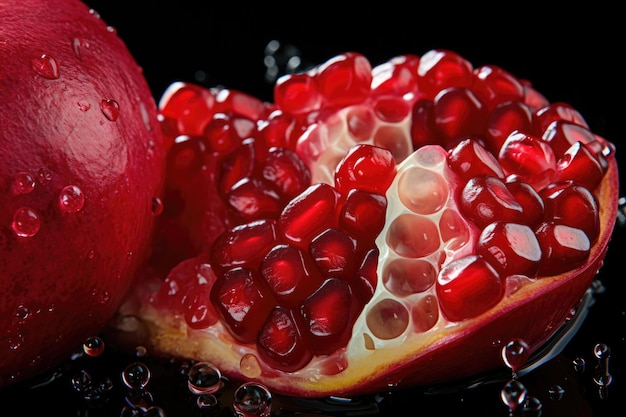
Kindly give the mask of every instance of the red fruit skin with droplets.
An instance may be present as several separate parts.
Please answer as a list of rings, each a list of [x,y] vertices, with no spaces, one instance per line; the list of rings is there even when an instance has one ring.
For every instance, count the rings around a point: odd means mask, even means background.
[[[88,337],[98,333],[118,308],[136,273],[148,258],[154,220],[153,209],[159,210],[165,163],[162,134],[157,119],[156,105],[141,69],[115,31],[83,3],[76,0],[9,0],[0,3],[0,172],[0,387],[35,376],[66,360]],[[39,229],[32,237],[18,237],[12,229],[14,213],[23,207],[28,207],[39,215]],[[84,198],[67,211],[59,205],[60,191],[67,186],[76,186]],[[17,177],[28,179],[26,186],[15,186]]]

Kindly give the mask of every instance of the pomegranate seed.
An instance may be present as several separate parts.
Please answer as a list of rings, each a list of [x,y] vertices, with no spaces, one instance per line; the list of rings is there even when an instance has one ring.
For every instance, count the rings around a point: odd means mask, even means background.
[[[551,182],[556,170],[556,160],[555,155],[551,147],[546,143],[540,139],[521,132],[512,132],[501,147],[498,159],[502,167],[507,174],[515,173],[519,178],[533,186],[537,190],[541,189]]]
[[[239,266],[245,266],[252,269],[256,269],[265,255],[277,242],[276,224],[274,220],[270,220],[264,219],[242,224],[234,227],[225,232],[217,238],[213,245],[211,253],[212,257],[212,265],[222,270],[226,270]]]
[[[292,246],[284,244],[280,244],[271,249],[264,258],[259,269],[262,277],[265,281],[277,300],[283,305],[295,307],[307,296],[321,285],[322,279],[313,262],[308,254]]]
[[[458,321],[476,316],[488,310],[500,301],[504,295],[504,282],[496,271],[484,258],[474,255],[470,255],[451,262],[443,267],[440,272],[436,284],[436,291],[440,306],[444,315],[452,321]]]
[[[267,105],[257,98],[239,91],[221,88],[217,90],[217,94],[215,96],[215,102],[216,112],[239,115],[251,120],[258,120],[267,114],[269,109],[271,109],[271,105]]]
[[[235,184],[226,197],[229,206],[242,221],[250,221],[264,219],[277,219],[283,208],[283,204],[279,195],[270,185],[258,179],[245,178]]]
[[[472,138],[468,138],[460,142],[453,148],[449,151],[448,160],[448,164],[453,170],[466,179],[482,175],[488,175],[500,178],[504,178],[504,173],[497,159],[477,140]]]
[[[414,96],[418,93],[417,76],[417,70],[420,60],[419,56],[411,55],[402,55],[391,59],[386,63],[377,66],[372,69],[372,85],[371,83],[372,94],[376,96],[394,96],[399,97]]]
[[[330,278],[324,282],[320,288],[303,302],[299,309],[300,317],[303,322],[303,337],[312,351],[316,355],[328,355],[346,344],[351,334],[351,323],[355,300],[352,296],[352,292],[349,286],[345,281],[334,278]]]
[[[204,128],[211,119],[214,113],[215,97],[208,89],[188,83],[173,83],[164,93],[159,103],[160,113],[165,120],[174,120],[176,128],[172,138],[181,134],[197,136],[201,136],[204,130]]]
[[[384,122],[395,123],[401,122],[403,120],[411,113],[411,104],[401,97],[379,97],[374,104],[374,111],[377,117]]]
[[[537,110],[533,118],[534,130],[539,135],[543,134],[554,121],[564,121],[588,128],[589,126],[581,114],[573,107],[566,103],[560,102],[556,102],[545,106]]]
[[[581,142],[575,142],[563,155],[557,162],[557,167],[553,182],[559,182],[569,180],[573,181],[581,185],[590,190],[594,190],[598,186],[602,179],[606,170],[600,161],[601,155],[594,155],[588,147]]]
[[[335,57],[318,67],[315,77],[316,77],[320,92],[326,105],[334,107],[344,107],[351,104],[359,103],[369,96],[372,79],[372,68],[368,59],[358,53],[349,52]]]
[[[184,299],[183,308],[185,321],[190,328],[197,329],[205,329],[218,321],[217,313],[211,301],[210,296],[212,285],[207,283],[196,286],[188,291]]]
[[[487,122],[485,140],[486,146],[494,155],[498,154],[502,146],[510,133],[514,131],[527,132],[533,132],[532,112],[528,106],[522,102],[516,101],[508,101],[500,104],[491,111]]]
[[[267,319],[259,331],[257,342],[258,352],[263,360],[274,369],[289,372],[297,371],[303,367],[312,359],[313,355],[301,339],[299,330],[293,318],[290,310],[281,306],[276,306],[271,312]]]
[[[602,151],[602,146],[597,140],[595,135],[587,128],[570,122],[562,121],[555,121],[549,125],[543,133],[542,137],[553,149],[556,156],[561,157],[575,142],[580,142],[588,146],[596,153]]]
[[[360,266],[351,283],[351,287],[353,291],[359,298],[364,305],[371,299],[377,286],[378,278],[377,269],[379,252],[378,248],[374,246],[366,253]]]
[[[551,219],[558,224],[562,224],[579,229],[585,232],[591,243],[598,237],[600,229],[599,212],[598,204],[594,195],[587,189],[570,181],[551,184],[542,191],[541,195],[545,203],[546,219]]]
[[[541,249],[533,230],[529,226],[512,223],[494,222],[483,229],[477,241],[476,253],[484,258],[488,263],[494,267],[501,277],[505,277],[515,274],[525,275],[529,277],[534,277],[538,270],[542,255]]]
[[[312,240],[309,246],[309,252],[322,276],[326,278],[335,277],[345,279],[349,279],[355,272],[356,267],[355,262],[356,241],[351,237],[340,230],[333,228],[329,228],[322,232]]]
[[[473,76],[473,68],[471,63],[453,51],[445,50],[432,50],[422,55],[418,67],[418,83],[421,93],[427,98],[432,100],[438,92],[444,89],[452,87],[471,87]]]
[[[269,313],[276,304],[276,302],[255,272],[246,268],[235,268],[225,272],[215,283],[211,292],[211,299],[222,321],[236,340],[243,343],[250,343],[256,341],[258,332]]]
[[[542,219],[544,215],[545,207],[543,200],[537,191],[527,183],[514,176],[508,176],[505,182],[507,188],[522,207],[523,216],[522,223],[533,227],[538,224]]]
[[[337,166],[335,176],[335,187],[340,193],[347,194],[352,188],[379,194],[384,194],[395,177],[396,169],[396,165],[392,153],[387,149],[381,147],[361,144],[353,146],[343,158]]]
[[[411,123],[411,137],[413,148],[418,149],[423,146],[440,143],[445,143],[443,136],[437,129],[434,118],[434,104],[432,100],[423,99],[416,102],[413,107]]]
[[[585,232],[577,228],[551,222],[545,222],[540,224],[535,233],[542,249],[543,256],[538,273],[541,276],[549,276],[556,275],[583,265],[588,258],[590,250],[591,244]]]
[[[254,124],[249,120],[241,118],[239,123],[234,122],[233,118],[223,113],[217,113],[207,124],[202,135],[206,142],[210,150],[221,156],[225,156],[239,147],[241,143],[248,135],[243,132],[240,133],[235,127],[236,124],[240,125],[246,122],[250,123],[247,130],[251,133],[254,128]]]
[[[446,248],[450,250],[456,250],[467,244],[470,240],[470,230],[464,219],[460,215],[457,211],[448,209],[447,209],[442,212],[439,222],[439,228],[442,241],[446,244]]]
[[[478,227],[483,228],[492,222],[497,220],[514,223],[524,223],[522,206],[508,189],[503,181],[495,177],[489,176],[479,176],[469,180],[462,190],[459,199],[459,207],[463,215],[468,219],[474,222]]]
[[[345,199],[339,219],[339,227],[355,238],[360,245],[362,241],[365,245],[372,244],[384,226],[387,204],[386,198],[378,194],[371,193],[364,191],[353,189],[348,194]]]
[[[307,167],[296,153],[289,149],[272,147],[269,150],[268,154],[264,161],[261,169],[263,179],[275,186],[283,199],[290,200],[305,190],[310,185],[311,175]]]
[[[494,65],[484,65],[474,71],[474,80],[472,88],[478,98],[491,109],[505,102],[518,102],[524,97],[524,90],[520,82],[508,72]]]
[[[223,159],[219,172],[219,177],[218,181],[220,185],[220,190],[225,194],[229,193],[234,186],[242,179],[251,177],[254,169],[256,157],[255,156],[255,148],[253,139],[248,139],[242,142],[240,146]]]
[[[339,195],[335,189],[329,185],[324,183],[318,183],[308,187],[305,191],[295,198],[285,206],[278,220],[279,227],[285,238],[298,248],[306,250],[310,241],[317,235],[326,229],[336,226],[337,220],[335,214]]]
[[[168,181],[177,184],[185,184],[200,172],[205,162],[205,158],[206,146],[200,137],[195,136],[181,135],[176,138],[167,156]]]
[[[438,129],[445,138],[447,143],[453,143],[466,137],[471,136],[480,136],[485,129],[487,113],[483,104],[478,100],[470,89],[452,87],[442,91],[435,97],[434,104],[434,121]]]
[[[321,101],[321,97],[318,89],[316,80],[306,73],[300,74],[288,74],[283,76],[278,79],[274,87],[274,100],[278,107],[285,112],[296,115],[308,113],[319,108]]]

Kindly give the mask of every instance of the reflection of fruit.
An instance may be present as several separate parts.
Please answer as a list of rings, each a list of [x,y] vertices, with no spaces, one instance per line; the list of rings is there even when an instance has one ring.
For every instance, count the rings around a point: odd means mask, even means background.
[[[156,261],[135,292],[136,297],[121,309],[120,323],[144,337],[158,353],[210,361],[231,378],[261,381],[276,392],[301,396],[346,395],[386,390],[399,385],[437,383],[470,376],[502,366],[501,348],[512,340],[522,340],[534,351],[571,315],[601,265],[616,216],[617,169],[612,144],[590,132],[581,114],[565,103],[550,103],[529,84],[494,66],[475,67],[454,52],[440,50],[419,56],[403,55],[373,69],[363,55],[347,52],[306,73],[284,76],[275,84],[275,103],[263,103],[243,93],[226,89],[209,90],[190,84],[174,83],[161,99],[162,124],[169,146],[164,213],[160,219]],[[136,314],[144,321],[144,328],[129,318]]]
[[[162,135],[158,126],[156,104],[139,67],[115,32],[79,1],[17,0],[0,2],[0,227],[0,385],[10,384],[37,374],[64,360],[89,337],[100,331],[117,309],[137,269],[146,261],[153,225],[152,204],[158,205],[164,174]]]

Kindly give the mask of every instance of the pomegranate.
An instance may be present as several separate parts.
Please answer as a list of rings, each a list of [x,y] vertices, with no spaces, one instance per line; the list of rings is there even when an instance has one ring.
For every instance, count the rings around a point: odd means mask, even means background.
[[[165,160],[162,134],[157,121],[157,106],[139,67],[120,38],[96,13],[78,0],[8,0],[0,3],[0,281],[0,387],[32,377],[65,361],[86,338],[98,333],[119,308],[136,272],[146,261],[151,247],[155,208],[159,207],[164,178]]]
[[[209,361],[231,379],[263,382],[274,392],[294,396],[354,395],[387,390],[391,387],[432,384],[470,377],[502,366],[501,349],[512,340],[522,341],[533,353],[569,318],[603,262],[617,213],[617,173],[614,144],[591,132],[582,115],[567,103],[549,101],[529,83],[494,65],[477,67],[451,50],[432,50],[422,55],[402,55],[374,67],[362,53],[346,52],[306,72],[285,75],[275,83],[273,103],[264,102],[240,91],[176,82],[160,98],[161,125],[168,149],[164,209],[159,219],[154,260],[115,319],[110,333],[119,340],[144,344],[160,355]]]

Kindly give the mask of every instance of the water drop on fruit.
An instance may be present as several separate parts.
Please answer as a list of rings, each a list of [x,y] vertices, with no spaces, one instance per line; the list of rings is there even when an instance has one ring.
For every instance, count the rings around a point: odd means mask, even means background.
[[[83,351],[88,355],[92,357],[96,357],[101,355],[104,351],[105,347],[104,341],[100,337],[92,336],[85,341],[83,345]]]
[[[133,362],[127,366],[124,370],[122,374],[122,379],[124,383],[128,388],[133,389],[143,389],[147,385],[150,380],[151,376],[151,372],[145,364],[141,362]]]
[[[36,58],[31,61],[32,66],[36,73],[43,77],[47,79],[53,80],[59,78],[59,71],[58,64],[55,58],[47,54],[42,54],[40,57]]]
[[[118,102],[114,100],[110,99],[103,99],[100,104],[100,108],[102,112],[108,120],[112,121],[116,121],[119,115],[119,111],[120,111]]]
[[[518,339],[514,339],[507,343],[502,349],[502,358],[505,364],[515,373],[525,364],[530,354],[530,349],[528,345],[525,341]]]
[[[25,172],[21,172],[16,175],[12,186],[12,190],[14,194],[28,194],[34,189],[35,185],[35,180],[33,176],[29,173]]]
[[[188,373],[188,390],[194,394],[212,394],[218,391],[221,387],[221,373],[219,369],[207,362],[198,362],[191,367]]]
[[[74,185],[68,185],[62,189],[59,195],[58,199],[59,205],[62,211],[69,213],[76,213],[82,209],[85,201],[85,197],[83,192],[78,186]]]
[[[152,199],[151,206],[151,210],[152,214],[156,216],[160,215],[163,211],[164,206],[162,200],[158,197],[153,197]]]
[[[249,378],[254,378],[260,376],[262,371],[258,358],[253,354],[244,354],[240,361],[240,369],[243,375]]]
[[[516,379],[512,379],[507,382],[504,386],[501,391],[501,399],[505,406],[507,406],[509,410],[514,411],[518,408],[519,405],[523,404],[526,398],[527,393],[527,389],[520,381]]]
[[[233,406],[237,417],[266,417],[270,415],[271,409],[271,394],[267,388],[261,384],[251,382],[249,383],[244,383],[235,390],[233,401]]]
[[[41,220],[38,214],[32,209],[28,207],[22,207],[17,209],[13,216],[12,228],[16,235],[20,237],[26,238],[34,236],[39,231],[41,224]]]

